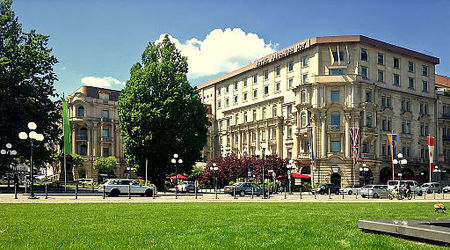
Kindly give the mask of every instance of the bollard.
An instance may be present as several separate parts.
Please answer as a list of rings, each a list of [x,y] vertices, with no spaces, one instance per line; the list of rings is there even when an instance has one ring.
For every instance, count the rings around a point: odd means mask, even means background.
[[[287,198],[287,188],[284,188],[284,196],[286,200]]]
[[[252,186],[252,190],[251,197],[253,200],[254,196],[254,186]]]
[[[27,193],[27,184],[29,183],[25,182],[24,189],[24,193]]]
[[[317,199],[317,195],[316,197],[317,193],[318,192],[314,192],[314,199]]]
[[[94,183],[92,183],[92,193],[94,193]]]
[[[48,199],[48,186],[46,182],[45,187],[45,199]]]
[[[435,190],[433,190],[433,199],[436,199],[435,192]]]
[[[422,196],[423,194],[423,200],[424,198],[426,201],[426,196],[427,192],[423,192]]]
[[[78,183],[76,184],[75,195],[75,199],[78,199]]]
[[[107,186],[103,185],[103,199],[105,199],[106,195],[106,189],[105,191],[106,187]]]
[[[329,199],[331,199],[331,195],[330,188],[328,188],[328,191]]]
[[[233,193],[234,199],[237,199],[236,195],[236,191],[234,187],[233,189]]]
[[[156,190],[157,192],[156,185],[152,193],[153,195],[153,199],[155,199],[156,195]]]
[[[197,191],[198,193],[197,188],[197,181],[195,181],[195,185],[194,189],[195,193],[195,199],[197,199]]]
[[[15,194],[15,199],[18,199],[17,193],[18,189],[18,185],[20,184],[16,183],[13,185],[15,186],[14,190]]]
[[[355,192],[355,199],[358,199],[358,192]]]
[[[300,199],[302,199],[302,187],[300,187]]]
[[[444,201],[445,197],[444,192],[442,190],[442,198]]]
[[[342,199],[346,198],[344,196],[346,195],[344,193],[346,192],[342,191]]]
[[[131,182],[128,186],[128,199],[131,199]]]

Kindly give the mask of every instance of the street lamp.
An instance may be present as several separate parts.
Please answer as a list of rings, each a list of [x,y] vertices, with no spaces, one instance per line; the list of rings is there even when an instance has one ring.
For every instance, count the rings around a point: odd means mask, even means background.
[[[216,170],[217,172],[219,168],[218,168],[216,163],[211,164],[214,166],[210,167],[210,170],[214,172],[213,173],[215,181],[215,193],[216,199],[218,199],[217,192],[217,177],[215,173],[216,173]]]
[[[401,183],[402,173],[400,173],[402,172],[398,173],[399,179],[400,184]]]
[[[33,185],[34,185],[34,181],[33,154],[33,140],[40,142],[44,140],[44,136],[41,134],[37,133],[34,131],[37,127],[37,126],[34,122],[30,122],[28,123],[28,127],[31,131],[27,134],[26,132],[20,132],[18,137],[22,140],[26,140],[28,138],[29,138],[30,144],[30,176],[31,180],[30,193],[29,199],[35,199]]]
[[[363,181],[365,187],[366,184],[366,174],[369,170],[369,168],[367,168],[367,166],[364,162],[361,168],[360,166],[360,172],[363,172]]]
[[[8,156],[6,161],[7,165],[6,167],[9,168],[10,165],[12,161],[13,157],[13,156],[17,155],[17,151],[12,149],[12,145],[11,143],[7,143],[6,146],[7,149],[3,149],[0,151],[2,155]],[[10,175],[8,178],[8,190],[10,187]],[[16,179],[15,172],[14,170],[14,180]]]
[[[179,160],[178,157],[179,157],[177,153],[176,153],[172,156],[175,157],[171,159],[171,162],[175,165],[176,177],[176,181],[175,190],[176,200],[177,198],[178,181],[177,164],[177,163],[181,165],[183,162],[184,161],[180,158]]]
[[[402,170],[403,165],[405,165],[407,164],[407,160],[403,158],[403,155],[404,154],[400,153],[396,156],[398,156],[398,159],[394,159],[393,162],[394,165],[399,164],[400,166],[400,173]]]
[[[266,150],[266,144],[262,142],[260,146],[262,150],[261,151],[257,149],[256,151],[255,149],[255,155],[263,157],[262,158],[262,172],[263,190],[263,199],[266,199],[265,184],[265,167],[264,163],[265,163],[266,156],[270,155],[272,153],[268,150]]]
[[[293,160],[289,160],[289,164],[287,165],[288,175],[288,181],[289,185],[288,186],[290,195],[291,193],[292,195],[291,184],[291,175],[292,169],[296,168],[295,167],[295,164]]]

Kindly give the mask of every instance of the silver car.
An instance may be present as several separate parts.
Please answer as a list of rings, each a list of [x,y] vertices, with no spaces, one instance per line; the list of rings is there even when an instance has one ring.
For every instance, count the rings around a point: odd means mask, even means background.
[[[351,185],[353,186],[348,186],[342,189],[341,192],[344,192],[342,193],[350,195],[355,194],[359,194],[361,190],[362,187],[358,185]]]
[[[125,179],[107,179],[103,184],[99,185],[99,190],[98,188],[99,193],[105,193],[110,196],[118,196],[121,194],[128,194],[129,192],[132,194],[141,194],[139,195],[150,197],[157,193],[157,189],[152,186],[144,186],[140,184],[137,180]]]
[[[423,193],[427,193],[429,194],[434,192],[441,193],[441,187],[439,182],[430,182],[428,183],[424,183],[420,188],[420,196]]]
[[[385,185],[366,185],[361,188],[361,192],[360,193],[362,197],[370,197],[377,198],[384,197],[388,197],[389,191],[388,193],[387,186]]]

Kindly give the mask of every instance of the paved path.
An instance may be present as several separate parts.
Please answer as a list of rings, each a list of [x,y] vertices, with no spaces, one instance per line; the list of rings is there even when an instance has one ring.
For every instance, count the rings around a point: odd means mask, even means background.
[[[431,195],[416,197],[416,199],[408,200],[370,199],[347,195],[342,198],[342,195],[332,195],[331,198],[327,195],[317,195],[316,198],[310,194],[303,194],[300,200],[300,193],[288,194],[285,199],[285,194],[280,194],[272,195],[270,199],[265,199],[255,196],[252,200],[251,196],[239,197],[233,198],[232,196],[224,194],[219,194],[216,200],[214,194],[198,194],[197,200],[193,194],[181,194],[176,200],[174,194],[165,194],[161,193],[153,199],[152,197],[148,197],[132,196],[130,200],[128,196],[110,197],[103,198],[101,194],[85,194],[79,195],[77,200],[73,193],[67,193],[49,194],[48,199],[45,199],[45,195],[41,193],[37,194],[38,199],[29,199],[27,194],[18,194],[18,199],[14,199],[14,194],[0,194],[0,203],[106,203],[174,203],[197,202],[404,202],[436,202],[450,203],[450,193]]]

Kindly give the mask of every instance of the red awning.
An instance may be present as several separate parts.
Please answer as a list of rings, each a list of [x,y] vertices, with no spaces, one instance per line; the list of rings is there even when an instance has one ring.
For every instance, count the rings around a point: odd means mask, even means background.
[[[312,177],[305,175],[296,173],[292,173],[291,176],[296,179],[309,179]]]
[[[173,176],[169,179],[174,180],[178,178],[180,181],[180,179],[184,180],[188,179],[188,178],[180,174],[176,175],[178,176]]]

